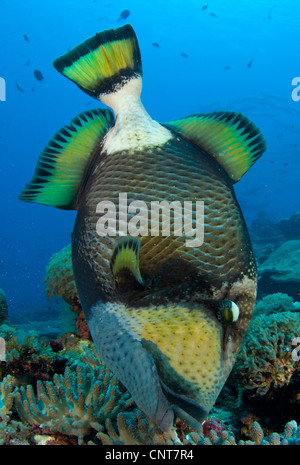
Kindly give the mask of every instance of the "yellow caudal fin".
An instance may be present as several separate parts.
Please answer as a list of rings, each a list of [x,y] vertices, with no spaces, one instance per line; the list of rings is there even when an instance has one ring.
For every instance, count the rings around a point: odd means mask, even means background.
[[[105,135],[114,124],[114,119],[112,113],[108,110],[95,109],[81,113],[71,121],[71,124],[60,129],[48,143],[40,155],[37,164],[32,180],[28,183],[20,194],[19,199],[26,202],[37,203],[62,209],[76,209],[77,201],[80,189],[88,175],[89,169],[97,153],[101,150],[102,140]]]
[[[140,52],[137,39],[133,29],[130,25],[126,25],[116,29],[108,30],[98,33],[57,59],[53,63],[54,67],[61,73],[74,82],[85,92],[98,100],[102,100],[103,96],[117,91],[129,81],[133,79],[141,78],[142,74],[142,69]]]
[[[125,236],[123,237],[119,237],[113,252],[110,263],[112,272],[116,280],[119,273],[125,270],[129,271],[141,285],[145,285],[139,269],[139,258],[140,238],[131,236]]]
[[[240,113],[236,113],[228,111],[217,111],[209,114],[197,114],[164,124],[169,129],[176,133],[200,149],[205,151],[219,163],[233,182],[237,182],[248,170],[266,150],[266,146],[264,138],[259,129],[245,116]]]

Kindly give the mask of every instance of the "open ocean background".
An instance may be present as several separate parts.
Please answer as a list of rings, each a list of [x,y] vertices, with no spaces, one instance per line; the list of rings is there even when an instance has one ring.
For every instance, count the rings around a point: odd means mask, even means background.
[[[44,289],[45,269],[51,255],[69,243],[76,212],[62,211],[39,205],[23,203],[16,197],[32,176],[38,155],[52,135],[81,111],[98,107],[99,103],[86,95],[53,68],[52,61],[74,46],[100,31],[130,23],[136,31],[141,51],[144,74],[142,100],[147,111],[156,120],[164,122],[191,114],[222,109],[242,112],[253,120],[265,135],[268,150],[235,187],[236,193],[248,225],[261,213],[273,220],[278,221],[299,210],[299,141],[300,103],[292,100],[292,79],[300,75],[300,52],[299,29],[300,3],[295,0],[284,1],[268,0],[214,0],[206,2],[197,0],[123,0],[29,0],[25,1],[0,0],[0,76],[6,81],[6,101],[0,101],[0,216],[1,220],[0,241],[0,286],[6,293],[10,322],[19,321],[58,311],[55,301],[48,302]],[[126,20],[118,21],[120,14],[125,8],[131,12]],[[38,81],[33,73],[34,68],[40,70],[45,79]]]

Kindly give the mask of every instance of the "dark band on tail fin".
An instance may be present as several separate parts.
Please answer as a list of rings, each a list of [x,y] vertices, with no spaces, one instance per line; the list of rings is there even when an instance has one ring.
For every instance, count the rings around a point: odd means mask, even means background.
[[[138,42],[133,28],[129,25],[115,29],[108,30],[98,33],[57,59],[53,63],[54,67],[61,73],[74,82],[85,92],[94,98],[99,99],[99,95],[113,92],[131,79],[142,75],[142,70],[141,57]]]

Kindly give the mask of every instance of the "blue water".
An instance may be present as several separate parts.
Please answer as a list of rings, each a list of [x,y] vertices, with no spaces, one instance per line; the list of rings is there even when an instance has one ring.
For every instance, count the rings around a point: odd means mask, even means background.
[[[241,111],[252,119],[264,133],[269,149],[236,186],[236,192],[248,224],[261,212],[277,221],[299,210],[299,139],[300,103],[292,100],[292,79],[300,75],[299,2],[295,0],[200,1],[196,0],[129,0],[125,1],[107,0],[31,0],[23,1],[0,0],[0,76],[6,81],[6,101],[0,101],[0,180],[1,216],[0,288],[5,289],[11,317],[30,318],[30,312],[51,311],[51,305],[45,296],[44,287],[45,268],[51,255],[69,243],[76,212],[68,212],[19,201],[17,195],[31,178],[39,152],[56,131],[79,112],[99,105],[56,71],[51,64],[54,59],[96,32],[121,25],[118,19],[122,10],[130,9],[130,16],[125,20],[135,28],[142,56],[144,74],[142,100],[147,110],[155,120],[168,121],[185,115],[222,109]],[[45,78],[42,82],[35,79],[33,69],[39,69]],[[153,47],[152,42],[158,43],[160,47]]]

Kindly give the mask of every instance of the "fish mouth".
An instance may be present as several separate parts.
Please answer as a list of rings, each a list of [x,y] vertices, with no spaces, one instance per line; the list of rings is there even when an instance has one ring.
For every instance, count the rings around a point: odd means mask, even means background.
[[[161,387],[164,394],[170,403],[175,414],[191,427],[194,429],[199,429],[199,427],[208,416],[209,412],[203,408],[197,403],[192,400],[186,396],[177,394],[168,387],[160,380]]]
[[[182,304],[132,308],[123,304],[98,302],[91,310],[88,323],[96,348],[104,362],[128,389],[140,409],[164,431],[170,431],[176,415],[189,426],[197,430],[205,419],[215,402],[232,366],[224,360],[224,332],[222,326],[212,311],[204,306]]]
[[[130,313],[136,329],[139,333],[141,345],[152,357],[161,390],[169,405],[167,410],[180,418],[188,425],[197,430],[207,416],[215,402],[232,367],[236,353],[236,348],[231,337],[228,337],[228,329],[224,329],[217,317],[213,308],[209,307],[203,303],[198,305],[184,303],[171,305],[162,305],[150,308],[131,309]],[[164,417],[165,401],[162,405],[158,405],[155,422],[162,428],[165,424]]]

